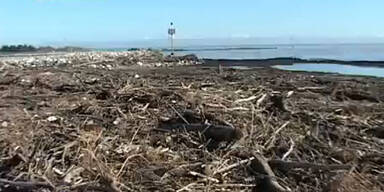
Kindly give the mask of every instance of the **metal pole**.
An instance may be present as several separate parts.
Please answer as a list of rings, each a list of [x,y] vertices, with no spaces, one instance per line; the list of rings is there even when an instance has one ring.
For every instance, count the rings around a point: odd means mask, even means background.
[[[171,54],[174,55],[174,37],[175,36],[171,35]]]
[[[174,27],[173,26],[173,22],[170,23],[170,28],[168,30],[168,34],[170,35],[171,41],[171,55],[174,55],[174,36],[176,31]]]

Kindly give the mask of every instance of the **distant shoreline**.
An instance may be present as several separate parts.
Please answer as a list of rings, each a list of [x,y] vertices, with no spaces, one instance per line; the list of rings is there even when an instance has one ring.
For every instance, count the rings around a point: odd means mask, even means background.
[[[91,51],[91,49],[80,47],[69,46],[63,47],[53,47],[49,46],[41,47],[35,47],[31,45],[5,45],[0,48],[0,56],[24,55],[33,55],[38,54],[42,55],[47,54],[63,53],[74,52],[84,52]]]
[[[251,67],[271,67],[275,65],[290,65],[302,63],[331,64],[336,64],[349,65],[367,67],[380,67],[384,68],[384,61],[366,61],[362,60],[350,61],[341,60],[327,59],[304,59],[288,57],[283,57],[281,58],[258,59],[203,59],[205,63],[204,65],[209,66],[216,66],[220,64],[224,67],[240,66]]]
[[[204,66],[216,66],[220,63],[224,67],[240,66],[249,67],[271,67],[275,65],[290,65],[303,63],[334,64],[351,65],[355,66],[368,67],[377,67],[384,68],[384,61],[360,60],[348,60],[326,59],[304,59],[292,57],[275,57],[277,58],[255,59],[215,59],[199,58],[204,61]],[[69,53],[84,52],[98,52],[97,50],[75,47],[66,47],[55,49],[61,51],[43,51],[21,52],[0,52],[0,58],[7,57],[24,57],[45,56],[49,56],[60,55]],[[230,50],[237,49],[241,50],[254,49],[274,49],[273,47],[269,48],[253,48],[241,47],[239,48],[233,47],[229,48],[208,48],[202,50]],[[124,51],[136,51],[141,50],[156,51],[160,51],[164,53],[164,49],[147,49],[131,48]],[[178,51],[184,51],[190,49],[181,49]],[[101,51],[99,52],[115,52],[115,51]],[[68,51],[72,49],[76,51]],[[122,51],[116,51],[117,53]]]
[[[14,53],[4,52],[0,52],[0,58],[5,57],[26,57],[43,56],[47,56],[62,55],[70,53],[88,52],[90,51],[77,51],[73,52],[65,51],[56,51],[54,52],[20,52]]]

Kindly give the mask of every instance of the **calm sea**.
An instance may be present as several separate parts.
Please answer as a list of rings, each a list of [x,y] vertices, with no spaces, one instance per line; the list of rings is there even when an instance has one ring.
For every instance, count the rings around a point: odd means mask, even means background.
[[[372,67],[351,66],[351,65],[332,64],[320,63],[322,64],[316,63],[298,63],[300,64],[288,65],[277,65],[273,67],[284,70],[295,71],[302,71],[319,72],[323,72],[336,73],[350,75],[360,75],[369,76],[384,77],[384,68]]]
[[[292,57],[304,59],[330,59],[350,61],[364,60],[367,61],[384,61],[384,44],[301,44],[299,45],[240,45],[220,46],[216,45],[212,46],[200,46],[178,47],[175,48],[175,54],[177,55],[196,54],[199,58],[216,59],[262,59],[282,57]],[[384,69],[375,67],[361,67],[332,64],[296,64],[292,66],[275,66],[281,69],[286,70],[310,71],[329,72],[345,74],[362,75],[384,77]],[[170,51],[165,48],[161,49],[166,54],[170,54]],[[109,51],[117,51],[126,50],[128,49],[109,49]]]
[[[293,57],[305,59],[325,59],[348,60],[359,60],[380,61],[384,61],[384,44],[322,44],[315,45],[308,44],[304,45],[260,45],[216,46],[186,47],[176,48],[176,55],[195,54],[201,58],[220,59],[261,59],[281,57]],[[169,50],[164,52],[169,53]]]
[[[184,55],[185,54],[195,54],[202,58],[221,59],[261,59],[281,57],[293,57],[305,59],[330,59],[352,61],[360,60],[375,61],[384,61],[384,44],[341,44],[333,45],[330,44],[326,45],[282,45],[250,46],[213,47],[191,48],[177,51],[176,54]],[[317,64],[305,63],[303,64],[297,64],[290,66],[274,66],[277,68],[285,70],[300,71],[306,71],[327,72],[351,75],[362,75],[369,76],[384,77],[384,68],[372,67],[364,67],[344,65],[334,64]]]

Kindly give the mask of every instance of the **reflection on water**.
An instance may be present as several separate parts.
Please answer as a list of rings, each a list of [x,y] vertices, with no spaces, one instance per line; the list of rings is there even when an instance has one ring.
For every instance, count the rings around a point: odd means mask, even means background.
[[[301,71],[322,72],[327,72],[344,74],[351,75],[360,75],[371,76],[384,77],[384,68],[374,67],[364,67],[347,65],[335,64],[326,64],[306,63],[299,63],[301,64],[287,65],[279,65],[273,66],[276,68],[286,70],[297,71]]]

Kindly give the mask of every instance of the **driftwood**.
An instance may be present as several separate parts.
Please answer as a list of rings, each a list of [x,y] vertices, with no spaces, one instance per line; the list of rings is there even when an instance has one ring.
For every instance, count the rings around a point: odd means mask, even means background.
[[[347,98],[354,100],[358,100],[358,101],[362,100],[366,100],[370,102],[380,102],[379,99],[374,96],[373,96],[369,93],[361,91],[345,91],[344,94]]]
[[[61,189],[78,190],[82,190],[101,191],[107,192],[112,191],[110,187],[97,186],[95,182],[87,183],[83,183],[71,186],[67,185],[63,186],[53,186],[47,182],[17,181],[12,181],[5,179],[0,179],[0,192],[2,189],[1,187],[7,186],[7,188],[11,188],[14,191],[27,191],[35,189],[39,189],[44,188],[53,190],[54,189]]]
[[[328,87],[298,87],[297,90],[300,91],[307,91],[310,90],[308,91],[319,90],[323,90],[327,88]]]
[[[274,108],[284,112],[288,112],[288,111],[285,105],[284,101],[284,97],[280,95],[274,95],[272,96],[271,97],[272,105]]]
[[[379,138],[384,139],[384,127],[375,127],[377,128],[373,128],[366,131],[366,133],[375,137]]]
[[[223,68],[221,64],[219,62],[218,65],[218,74],[222,74],[223,72]]]
[[[188,132],[200,132],[205,138],[209,140],[210,139],[219,142],[225,141],[229,141],[230,142],[238,139],[242,137],[242,135],[241,131],[233,127],[224,125],[220,125],[200,124],[186,124],[181,123],[177,124],[168,124],[160,126],[160,128],[154,130],[165,131],[169,131],[178,130],[182,131],[184,130]]]
[[[20,189],[20,190],[25,189],[29,189],[29,190],[33,189],[44,188],[52,189],[55,187],[52,187],[49,183],[43,182],[34,182],[16,181],[12,181],[5,179],[0,179],[0,186],[4,186],[7,185],[10,187],[12,187]]]
[[[256,175],[256,184],[255,191],[277,192],[288,191],[278,183],[277,179],[273,171],[275,169],[282,171],[287,171],[298,168],[303,169],[309,169],[321,171],[351,170],[353,167],[350,165],[326,165],[313,163],[301,162],[290,162],[282,160],[268,160],[262,155],[258,153],[254,153],[252,158],[250,158],[250,162],[249,166],[248,166],[252,174]]]
[[[214,142],[231,142],[239,139],[243,136],[242,132],[238,129],[232,126],[228,125],[219,125],[207,123],[205,122],[210,121],[218,121],[211,115],[205,113],[204,118],[197,114],[192,111],[188,110],[184,111],[181,115],[174,107],[170,106],[176,114],[178,118],[174,118],[167,121],[161,122],[156,130],[161,131],[166,131],[168,132],[175,131],[198,132],[202,134],[206,140],[210,140]]]
[[[360,101],[365,100],[374,103],[378,103],[380,102],[379,98],[378,98],[370,93],[369,92],[352,90],[340,90],[337,86],[332,93],[332,96],[339,100],[343,101],[344,100],[351,100]]]
[[[263,156],[259,154],[255,154],[254,156],[255,158],[256,159],[252,160],[249,167],[251,172],[255,175],[257,179],[256,180],[257,184],[255,188],[255,191],[274,192],[281,192],[288,191],[285,189],[277,182],[276,177],[274,173],[269,165],[267,160]]]
[[[377,188],[384,185],[379,173],[384,172],[382,152],[384,148],[377,132],[384,122],[384,102],[365,99],[359,103],[360,96],[352,96],[346,92],[377,97],[383,101],[384,80],[377,78],[354,77],[309,73],[286,72],[265,68],[249,71],[225,71],[221,76],[211,69],[197,67],[154,68],[143,67],[131,68],[114,63],[116,70],[80,67],[41,68],[9,71],[0,81],[11,85],[0,85],[0,166],[1,178],[17,183],[0,183],[1,191],[119,191],[170,191],[174,189],[182,191],[250,191],[254,188],[263,190],[273,188],[302,192],[309,191],[320,192],[336,175],[352,173],[362,174],[364,179]],[[259,150],[270,159],[262,161],[262,171],[245,169],[256,162],[253,150]],[[17,187],[20,182],[39,182],[48,188],[24,189]],[[232,133],[246,136],[235,145],[225,148],[236,137]],[[123,59],[125,66],[139,62],[147,66],[147,61]],[[332,84],[339,81],[343,86],[332,96]],[[209,151],[211,141],[221,141],[215,151]],[[139,171],[153,166],[159,169],[147,171]],[[150,131],[151,127],[161,129],[162,132]],[[153,64],[170,65],[158,60]],[[281,96],[273,102],[272,95]],[[82,174],[77,173],[80,168],[86,169]],[[47,121],[53,117],[58,121]],[[284,106],[289,111],[284,113]],[[124,185],[134,188],[129,190]],[[146,179],[152,175],[154,179]]]
[[[277,169],[284,171],[297,168],[307,169],[320,170],[326,171],[341,170],[348,170],[352,169],[352,166],[350,165],[325,165],[312,163],[302,162],[289,162],[281,160],[272,160],[268,161],[268,163],[272,168]]]

